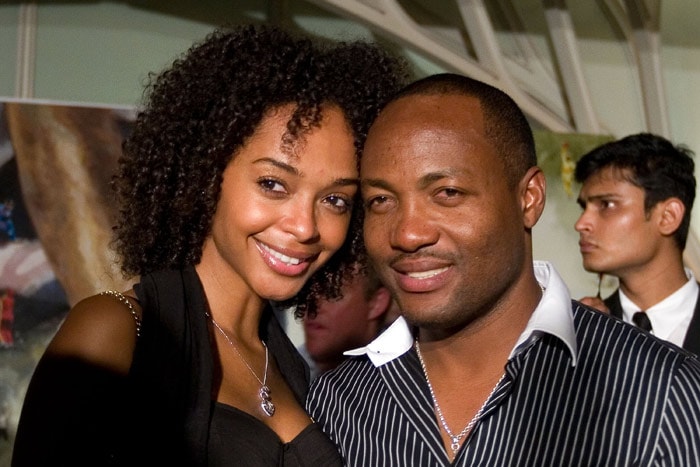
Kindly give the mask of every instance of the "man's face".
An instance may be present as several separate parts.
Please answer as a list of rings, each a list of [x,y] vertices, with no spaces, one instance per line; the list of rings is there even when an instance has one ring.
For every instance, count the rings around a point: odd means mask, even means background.
[[[342,361],[344,351],[366,345],[376,336],[378,329],[378,321],[372,312],[371,307],[375,305],[369,301],[371,297],[367,297],[368,279],[366,275],[358,273],[347,283],[342,287],[342,298],[338,300],[324,300],[319,302],[316,317],[305,317],[304,322],[305,345],[310,356],[322,367],[333,367]]]
[[[658,252],[662,236],[656,227],[655,217],[657,213],[655,207],[647,215],[644,208],[644,190],[625,180],[624,173],[613,167],[606,167],[591,176],[583,183],[578,199],[579,203],[583,210],[574,228],[581,234],[579,243],[584,267],[587,271],[614,275],[620,277],[644,267]]]
[[[404,316],[415,325],[440,329],[460,329],[491,310],[526,267],[531,268],[523,219],[521,188],[508,185],[501,158],[485,135],[483,114],[478,99],[459,95],[405,96],[387,106],[370,130],[365,146],[361,169],[362,195],[365,206],[365,243],[382,281],[392,292]]]

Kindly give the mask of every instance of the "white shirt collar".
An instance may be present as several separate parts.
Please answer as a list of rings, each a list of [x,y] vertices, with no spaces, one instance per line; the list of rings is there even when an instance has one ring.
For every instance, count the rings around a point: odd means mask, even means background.
[[[573,366],[577,359],[577,349],[575,332],[571,310],[571,298],[567,287],[551,263],[543,261],[534,261],[533,266],[536,278],[545,289],[542,297],[511,353],[511,357],[520,353],[543,334],[550,334],[562,340],[571,353]],[[345,352],[344,355],[351,356],[367,355],[374,365],[378,367],[399,357],[408,351],[413,346],[413,335],[410,327],[403,317],[399,317],[387,330],[366,346]]]
[[[399,357],[408,351],[413,344],[413,335],[408,324],[401,315],[390,326],[375,339],[366,346],[354,349],[344,352],[345,356],[360,356],[366,354],[375,366],[377,367],[389,362],[394,359]]]
[[[660,302],[645,310],[652,326],[652,334],[662,339],[671,341],[677,345],[681,346],[694,312],[699,291],[699,287],[693,273],[690,269],[684,268],[688,280],[683,286]],[[619,293],[621,306],[623,311],[623,321],[632,323],[632,315],[641,309],[638,305],[631,301],[620,288]]]

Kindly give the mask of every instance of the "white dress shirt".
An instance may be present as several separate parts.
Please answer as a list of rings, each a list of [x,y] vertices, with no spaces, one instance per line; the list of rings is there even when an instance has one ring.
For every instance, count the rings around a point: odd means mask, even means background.
[[[689,326],[694,313],[699,290],[698,284],[691,270],[687,268],[685,270],[688,280],[681,288],[660,302],[645,310],[652,326],[652,334],[660,338],[671,342],[682,347]],[[636,312],[641,311],[640,307],[630,300],[620,288],[619,292],[620,302],[623,312],[623,320],[632,324],[632,317]]]
[[[533,266],[536,278],[543,288],[543,295],[512,351],[510,357],[514,356],[526,348],[536,339],[544,333],[554,335],[563,341],[571,353],[573,366],[577,359],[576,339],[571,308],[571,299],[569,290],[551,263],[544,261],[534,261]],[[366,346],[344,352],[348,356],[358,356],[367,354],[374,366],[378,367],[395,359],[402,355],[412,347],[414,339],[409,325],[403,317],[399,317],[387,330]]]

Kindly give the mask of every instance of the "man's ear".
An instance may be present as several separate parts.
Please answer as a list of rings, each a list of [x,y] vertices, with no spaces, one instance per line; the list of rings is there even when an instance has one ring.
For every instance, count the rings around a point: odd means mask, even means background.
[[[380,319],[388,309],[392,299],[389,290],[382,286],[381,285],[373,294],[368,303],[368,309],[367,320],[373,320]]]
[[[679,198],[673,197],[660,202],[656,207],[660,216],[658,222],[659,230],[662,235],[669,236],[674,234],[681,224],[685,213],[685,207]]]
[[[535,166],[530,168],[520,182],[520,189],[522,204],[524,227],[530,230],[537,223],[545,207],[546,191],[546,180],[542,171],[539,167]]]

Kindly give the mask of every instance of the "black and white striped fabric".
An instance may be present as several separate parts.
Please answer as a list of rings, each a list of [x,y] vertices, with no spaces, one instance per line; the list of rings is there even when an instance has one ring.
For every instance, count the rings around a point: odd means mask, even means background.
[[[545,333],[507,363],[505,377],[486,406],[483,417],[464,443],[452,466],[700,466],[700,363],[693,355],[618,320],[572,302],[579,361],[573,366],[571,353],[560,339]],[[414,349],[377,368],[364,356],[351,358],[336,370],[319,377],[312,386],[307,406],[310,413],[336,443],[348,466],[437,466],[450,465],[441,440],[428,388]]]

